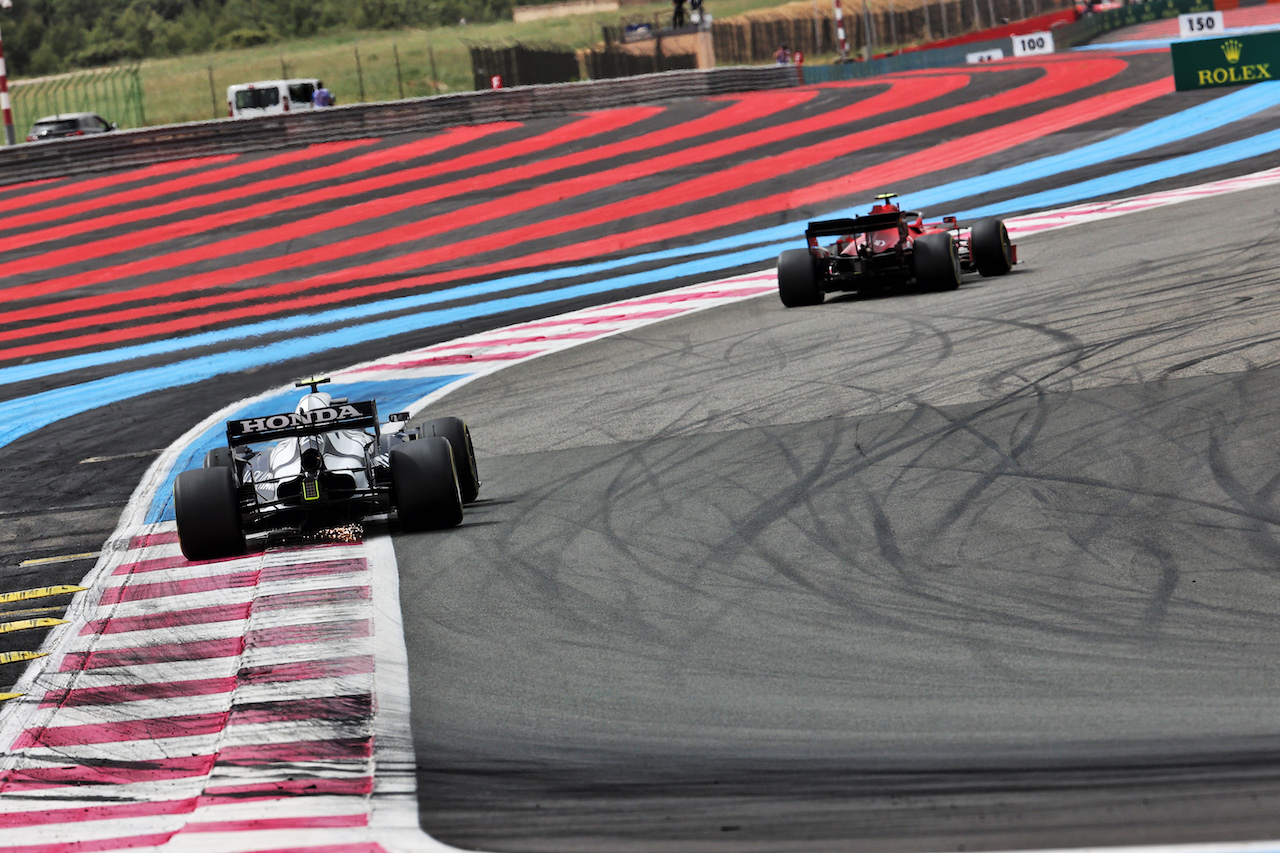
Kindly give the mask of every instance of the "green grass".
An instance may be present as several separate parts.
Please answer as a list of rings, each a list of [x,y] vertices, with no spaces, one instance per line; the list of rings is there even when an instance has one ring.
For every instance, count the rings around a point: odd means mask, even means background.
[[[627,7],[621,11],[592,13],[520,23],[469,24],[429,30],[380,31],[321,36],[282,44],[143,62],[142,73],[147,125],[156,125],[226,117],[225,97],[227,85],[282,77],[318,77],[324,80],[341,104],[382,101],[472,90],[471,59],[465,43],[549,42],[580,49],[601,44],[601,25],[617,25],[623,21],[662,20],[671,14],[669,2]],[[778,6],[778,0],[709,0],[706,9],[720,18]],[[399,56],[400,76],[397,80],[396,52]]]

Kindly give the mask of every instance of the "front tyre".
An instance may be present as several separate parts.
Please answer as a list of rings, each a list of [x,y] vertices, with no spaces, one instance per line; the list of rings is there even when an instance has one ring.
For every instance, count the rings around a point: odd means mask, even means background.
[[[821,304],[823,300],[823,293],[818,284],[813,257],[807,249],[784,250],[779,256],[777,264],[777,273],[779,293],[782,302],[787,308]]]
[[[1013,264],[1013,254],[1006,227],[1002,219],[988,218],[975,223],[970,232],[970,255],[976,269],[984,277],[1000,276],[1009,273]]]
[[[465,505],[477,499],[480,483],[474,449],[468,427],[461,419],[454,417],[445,417],[431,420],[423,424],[421,432],[422,436],[433,436],[442,437],[448,440],[452,448],[462,500]]]
[[[913,244],[912,255],[918,289],[930,291],[945,291],[958,289],[961,277],[958,250],[950,232],[932,232],[916,238]]]
[[[463,504],[451,444],[446,438],[430,436],[407,442],[392,449],[390,456],[393,501],[402,527],[407,531],[441,529],[458,525],[463,519]]]
[[[187,560],[207,560],[244,554],[246,547],[234,477],[231,467],[216,466],[180,472],[177,476],[174,485],[174,504],[180,547]]]

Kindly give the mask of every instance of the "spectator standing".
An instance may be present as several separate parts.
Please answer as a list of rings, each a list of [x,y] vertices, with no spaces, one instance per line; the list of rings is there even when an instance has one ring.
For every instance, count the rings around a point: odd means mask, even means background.
[[[672,24],[673,28],[679,28],[684,26],[685,20],[685,10],[684,8],[685,0],[672,0],[673,8]]]
[[[774,55],[775,62],[780,65],[790,64],[791,58],[791,54],[785,43],[781,43]]]
[[[316,108],[329,107],[334,105],[335,101],[331,92],[327,89],[322,81],[318,81],[317,87],[313,93],[312,98],[312,105]]]
[[[691,21],[694,25],[701,26],[702,22],[702,0],[689,0],[690,4],[690,17]]]

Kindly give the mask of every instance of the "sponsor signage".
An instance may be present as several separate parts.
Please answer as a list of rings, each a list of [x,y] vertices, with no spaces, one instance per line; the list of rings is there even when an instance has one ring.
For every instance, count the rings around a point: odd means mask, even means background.
[[[297,436],[320,433],[342,428],[363,428],[377,425],[376,405],[374,401],[363,401],[318,408],[303,412],[292,412],[245,419],[227,421],[228,444],[234,446],[286,436]]]
[[[1224,34],[1225,28],[1223,12],[1218,11],[1200,12],[1179,15],[1179,25],[1180,37],[1184,39],[1205,37]]]
[[[1203,38],[1172,43],[1171,51],[1176,90],[1187,90],[1261,82],[1276,79],[1280,71],[1280,31],[1216,38]]]
[[[977,64],[996,61],[1004,58],[1004,51],[999,48],[966,54],[966,62],[969,64]]]
[[[1016,35],[1012,37],[1013,56],[1018,57],[1053,53],[1055,49],[1052,33],[1046,31],[1021,35]]]

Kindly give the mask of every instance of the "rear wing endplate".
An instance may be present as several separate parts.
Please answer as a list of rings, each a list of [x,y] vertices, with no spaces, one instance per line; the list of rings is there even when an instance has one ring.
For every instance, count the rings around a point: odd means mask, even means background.
[[[376,402],[371,400],[358,402],[343,402],[305,412],[293,412],[246,419],[227,421],[227,444],[232,447],[287,437],[298,437],[320,434],[338,429],[364,429],[378,426]]]

